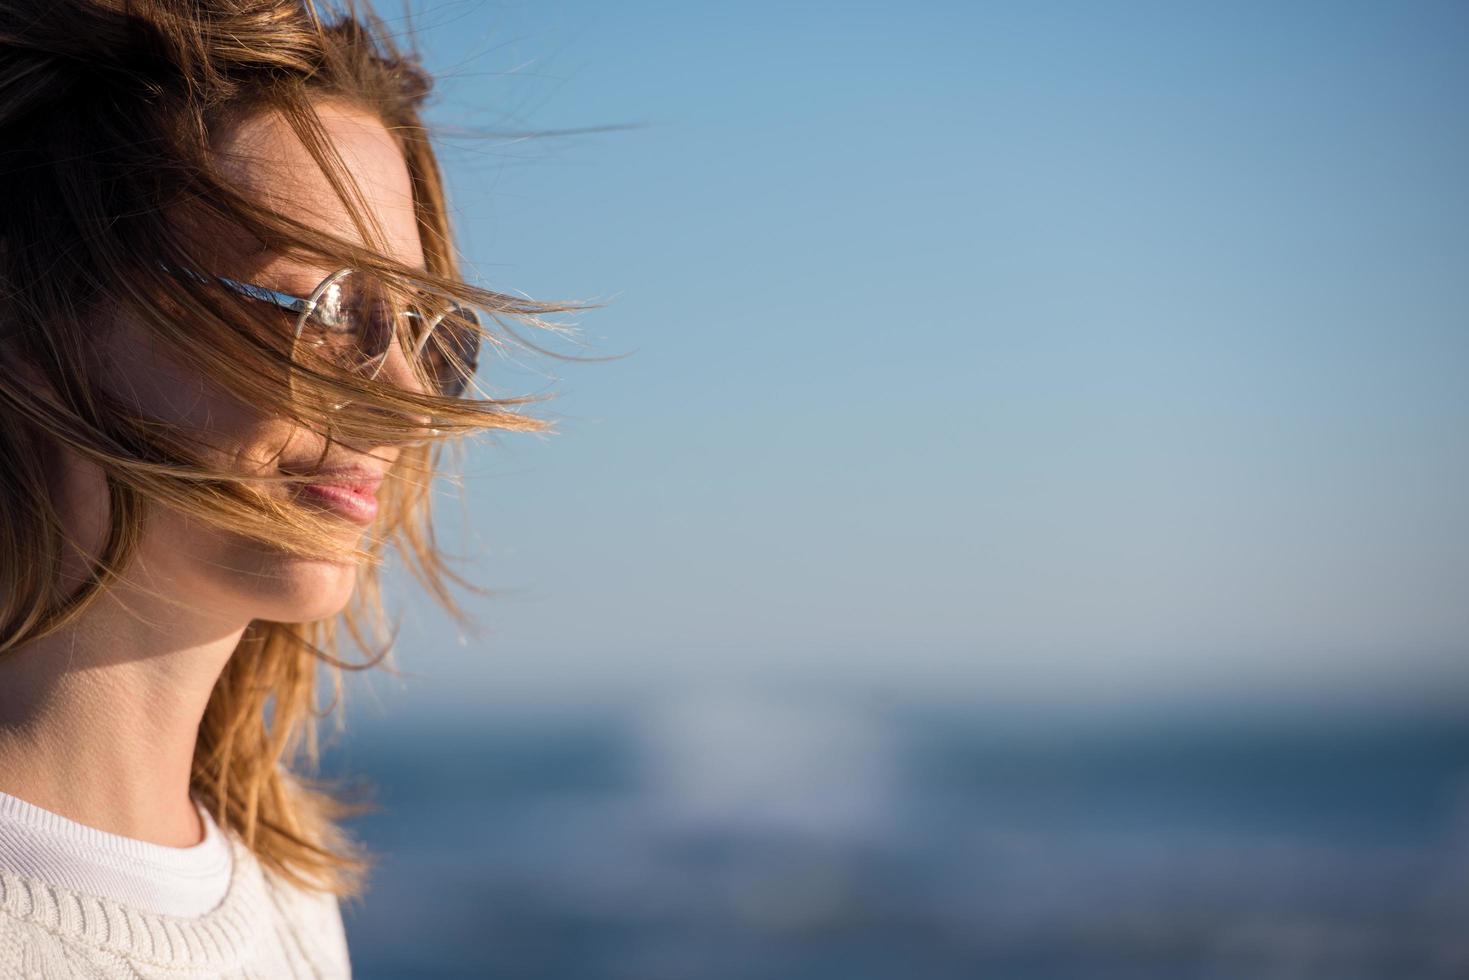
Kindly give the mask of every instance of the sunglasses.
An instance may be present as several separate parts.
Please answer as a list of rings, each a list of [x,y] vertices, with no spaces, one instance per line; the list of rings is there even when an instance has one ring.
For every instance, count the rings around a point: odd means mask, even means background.
[[[325,277],[306,298],[290,295],[255,284],[163,266],[169,273],[186,275],[198,281],[218,283],[238,293],[294,313],[293,359],[303,350],[337,368],[375,379],[387,361],[395,338],[402,337],[404,353],[435,395],[458,398],[467,388],[476,371],[482,337],[479,318],[472,309],[453,302],[430,303],[427,297],[403,298],[378,277],[362,270],[342,268]]]

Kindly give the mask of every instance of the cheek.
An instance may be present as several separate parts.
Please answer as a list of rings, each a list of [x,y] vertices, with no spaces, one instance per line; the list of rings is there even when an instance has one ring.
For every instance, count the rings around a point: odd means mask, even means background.
[[[118,399],[135,405],[142,415],[199,435],[195,450],[206,464],[221,470],[242,474],[275,475],[282,457],[303,457],[321,449],[322,438],[288,421],[264,414],[160,348],[140,325],[125,319],[104,331],[102,383]],[[285,492],[280,488],[265,488],[268,493]]]
[[[281,622],[304,622],[336,615],[350,599],[356,583],[356,567],[350,564],[298,558],[256,541],[212,527],[196,518],[176,511],[163,511],[147,526],[142,546],[157,567],[166,568],[182,594],[193,594],[225,615],[246,621],[258,619]],[[243,474],[276,475],[281,460],[306,454],[319,445],[319,438],[289,423],[264,418],[232,400],[204,398],[199,404],[208,413],[211,448],[205,455],[213,466]],[[264,492],[279,496],[288,492],[284,484],[266,487]]]
[[[303,622],[333,616],[349,601],[356,582],[356,568],[347,564],[299,559],[235,534],[216,529],[184,513],[154,507],[147,517],[140,544],[139,585],[166,595],[185,596],[194,608],[246,622],[254,618],[284,622]],[[244,475],[274,475],[282,459],[316,455],[322,445],[321,438],[284,420],[266,416],[139,342],[114,360],[113,377],[149,417],[172,423],[201,434],[200,456],[212,467]],[[106,508],[103,496],[93,535],[99,541]],[[287,492],[284,486],[273,486],[264,492],[280,495]],[[99,471],[92,496],[102,495]]]
[[[356,585],[356,567],[349,563],[302,559],[237,534],[212,527],[197,518],[178,511],[155,508],[149,514],[140,542],[139,557],[146,587],[167,595],[186,597],[191,606],[210,615],[243,624],[256,619],[280,622],[306,622],[336,615],[349,602]],[[256,443],[242,444],[241,450],[269,448],[275,440],[263,439]]]
[[[145,516],[135,560],[116,587],[139,595],[186,601],[189,611],[239,625],[258,619],[280,622],[307,622],[334,616],[348,604],[356,587],[357,569],[351,564],[300,559],[238,535],[211,527],[177,510],[152,507]],[[55,502],[72,539],[82,544],[90,557],[96,558],[106,537],[109,519],[102,470],[64,449],[57,454]],[[69,552],[62,564],[64,579],[72,588],[80,584],[87,566],[80,554]],[[258,445],[269,445],[281,436],[260,439]]]

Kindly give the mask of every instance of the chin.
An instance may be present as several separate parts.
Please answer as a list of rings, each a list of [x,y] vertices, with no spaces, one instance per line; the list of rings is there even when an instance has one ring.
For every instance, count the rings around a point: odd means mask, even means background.
[[[356,586],[357,576],[356,566],[350,563],[292,558],[278,560],[274,573],[251,582],[248,600],[254,611],[251,618],[279,622],[309,622],[335,616],[345,608],[350,601]]]
[[[329,618],[341,612],[350,601],[357,584],[357,566],[353,562],[301,558],[231,535],[215,540],[215,548],[181,557],[184,574],[175,579],[193,582],[197,604],[214,608],[227,618],[244,622],[259,620],[287,623],[304,623]]]

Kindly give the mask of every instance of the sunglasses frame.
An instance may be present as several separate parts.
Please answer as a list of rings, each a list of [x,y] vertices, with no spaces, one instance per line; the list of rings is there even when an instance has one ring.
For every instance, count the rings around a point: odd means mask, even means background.
[[[297,315],[292,344],[299,344],[307,322],[320,305],[322,296],[337,282],[349,274],[361,271],[353,267],[340,268],[324,277],[307,297],[295,296],[253,283],[244,282],[221,276],[208,276],[188,270],[177,270],[163,263],[165,270],[176,274],[181,273],[201,282],[217,282],[242,295],[274,305]],[[479,319],[472,309],[457,303],[452,304],[432,319],[409,353],[411,360],[416,363],[421,359],[424,348],[442,321],[450,315],[462,315],[478,327]],[[452,394],[443,397],[457,397],[467,389],[478,365],[478,354],[482,339],[476,334],[475,356],[465,364],[461,386]],[[388,350],[376,358],[377,364],[368,378],[375,379],[391,352],[391,341]],[[422,313],[406,309],[399,316],[423,319]],[[395,329],[394,340],[400,339],[401,333]]]

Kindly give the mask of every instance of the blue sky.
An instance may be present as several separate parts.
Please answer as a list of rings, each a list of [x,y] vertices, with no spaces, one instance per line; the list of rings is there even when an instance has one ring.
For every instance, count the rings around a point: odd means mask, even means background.
[[[1269,697],[1457,705],[1469,679],[1469,177],[1469,8],[1461,4],[695,4],[539,2],[420,5],[420,45],[440,80],[435,110],[463,248],[484,283],[541,297],[607,300],[579,319],[592,355],[631,354],[606,363],[496,362],[486,377],[498,393],[557,392],[537,413],[557,421],[559,435],[479,441],[466,453],[466,525],[446,487],[444,532],[498,597],[470,602],[486,631],[463,647],[420,599],[407,600],[398,664],[419,679],[377,686],[392,707],[588,698],[691,684],[802,683],[1026,703]],[[458,130],[544,130],[620,124],[629,131],[523,140],[465,137]]]

